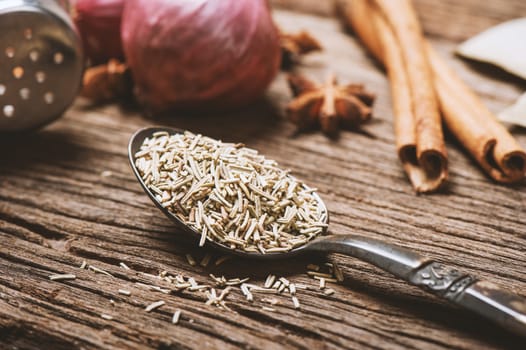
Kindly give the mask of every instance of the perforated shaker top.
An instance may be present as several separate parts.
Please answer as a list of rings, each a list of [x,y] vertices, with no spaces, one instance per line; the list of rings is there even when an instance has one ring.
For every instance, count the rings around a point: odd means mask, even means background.
[[[18,131],[36,128],[48,123],[59,117],[75,98],[80,88],[83,66],[82,51],[79,38],[66,12],[53,0],[32,1],[28,0],[0,0],[0,131]]]

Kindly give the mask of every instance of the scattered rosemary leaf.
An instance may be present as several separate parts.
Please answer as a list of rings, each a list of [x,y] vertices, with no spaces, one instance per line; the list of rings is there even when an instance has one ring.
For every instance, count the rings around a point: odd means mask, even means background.
[[[275,298],[264,298],[262,299],[261,300],[261,301],[266,302],[272,305],[275,305],[279,303],[279,300]]]
[[[120,262],[119,265],[120,267],[126,270],[130,270],[130,269],[124,262]]]
[[[93,271],[94,272],[106,275],[112,277],[114,276],[112,275],[106,271],[92,265],[90,265],[89,264],[88,269]]]
[[[205,230],[203,229],[201,233],[200,242],[199,240],[199,245],[200,247],[204,246],[205,242],[206,242],[207,234],[207,230]]]
[[[292,301],[295,309],[299,309],[300,308],[300,304],[298,298],[296,296],[292,296]]]
[[[239,285],[248,281],[249,281],[249,278],[247,276],[246,278],[240,279],[239,278],[227,280],[225,284],[229,286],[232,286]]]
[[[249,290],[246,284],[242,284],[240,287],[241,290],[243,294],[244,295],[246,296],[249,292]]]
[[[171,290],[157,286],[152,286],[154,285],[150,286],[150,289],[166,294],[170,294],[171,292]]]
[[[327,288],[324,292],[325,295],[330,295],[334,294],[335,290],[334,292],[334,289],[330,288]]]
[[[81,269],[85,269],[87,265],[86,261],[84,260],[83,260],[79,268]]]
[[[244,284],[241,284],[240,288],[244,296],[246,297],[247,301],[252,302],[253,300],[253,296],[247,284],[246,283],[242,283]]]
[[[334,274],[338,282],[340,282],[340,283],[344,281],[344,276],[342,271],[340,267],[339,267],[335,262],[333,266],[334,272]]]
[[[228,287],[224,289],[221,293],[218,298],[219,301],[223,301],[223,300],[229,293],[232,288],[230,287]]]
[[[172,324],[177,324],[179,321],[181,313],[181,310],[176,310],[173,315],[172,320]]]
[[[288,287],[290,283],[286,278],[282,277],[278,279],[280,280],[278,281],[282,282],[282,284],[286,287]]]
[[[322,279],[324,284],[324,286],[326,282],[336,283],[338,282],[337,279],[333,278],[327,278],[319,276],[314,276],[314,279],[316,279],[320,281],[320,286],[321,284]]]
[[[113,316],[106,314],[101,314],[101,318],[108,320],[113,320]]]
[[[330,274],[318,272],[312,271],[307,271],[307,274],[312,277],[317,278],[315,277],[322,278],[330,278],[334,277]]]
[[[196,262],[192,255],[188,254],[185,255],[185,256],[187,260],[188,263],[192,266],[196,266]]]
[[[113,173],[112,171],[104,170],[106,171],[102,171],[100,175],[102,176],[100,177],[110,177],[114,174]]]
[[[146,312],[150,312],[164,305],[165,303],[165,302],[161,300],[156,302],[155,302],[148,305],[145,309]]]
[[[76,279],[76,275],[72,274],[54,274],[49,276],[49,279],[53,281],[67,280],[71,280]]]
[[[149,273],[143,272],[139,272],[141,275],[152,279],[157,279],[160,277]]]
[[[202,260],[201,259],[200,266],[205,267],[207,267],[212,257],[210,254],[206,254]]]
[[[170,294],[171,291],[168,289],[163,288],[155,285],[146,284],[139,282],[134,283],[138,286],[140,286],[146,288],[150,290],[153,290],[164,293],[165,294]]]
[[[294,283],[290,283],[289,288],[288,286],[290,294],[292,295],[296,294],[296,285]]]
[[[266,306],[262,306],[262,310],[271,312],[275,312],[276,310],[273,308]]]
[[[120,290],[119,288],[118,293],[123,295],[130,296],[131,294],[131,292],[127,290],[121,289]]]
[[[258,286],[250,288],[250,290],[251,292],[267,294],[277,294],[278,292],[278,290],[271,288],[267,288],[257,287]]]
[[[231,255],[227,255],[223,256],[219,258],[215,261],[215,266],[218,266],[227,261],[233,258],[233,256]]]
[[[198,285],[194,278],[190,277],[187,279],[191,286],[192,287],[197,287]]]
[[[267,277],[265,282],[264,285],[265,288],[270,288],[273,284],[275,280],[276,276],[271,274],[270,273]]]

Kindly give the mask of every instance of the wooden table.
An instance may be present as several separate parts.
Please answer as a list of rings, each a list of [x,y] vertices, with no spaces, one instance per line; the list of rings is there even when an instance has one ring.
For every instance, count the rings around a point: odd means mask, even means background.
[[[526,192],[523,184],[515,187],[498,186],[489,179],[449,135],[450,183],[440,194],[415,196],[395,155],[389,87],[384,73],[374,64],[352,36],[345,34],[337,20],[326,16],[331,8],[318,1],[274,1],[282,6],[274,14],[281,27],[293,30],[307,28],[324,43],[325,53],[309,56],[297,70],[320,80],[331,69],[344,81],[362,82],[378,94],[373,120],[363,127],[366,133],[342,132],[338,141],[331,141],[318,132],[298,135],[281,114],[289,96],[283,74],[272,85],[266,100],[237,113],[199,116],[176,115],[172,119],[150,120],[142,117],[139,110],[112,105],[92,107],[80,100],[59,121],[34,134],[0,139],[0,344],[2,349],[141,348],[299,348],[470,349],[525,348],[526,342],[477,317],[442,302],[366,264],[348,257],[304,258],[273,263],[233,260],[216,267],[213,259],[209,267],[189,266],[184,255],[189,253],[199,261],[206,253],[193,242],[182,241],[174,225],[153,206],[134,178],[127,161],[127,142],[134,130],[155,123],[185,128],[229,141],[239,141],[260,150],[318,188],[331,213],[331,231],[336,234],[357,233],[399,244],[503,285],[526,298]],[[526,83],[489,66],[463,62],[451,54],[458,42],[502,21],[526,14],[526,4],[521,0],[481,2],[419,0],[416,4],[427,35],[438,49],[495,112],[512,103],[526,87]],[[169,295],[143,288],[139,283],[165,285],[153,276],[164,270],[194,277],[198,282],[210,283],[209,274],[248,278],[260,285],[270,272],[313,288],[297,292],[302,308],[295,311],[289,298],[280,296],[274,312],[263,310],[260,294],[249,304],[236,287],[226,299],[231,312],[205,305],[205,296],[188,292]],[[345,282],[331,285],[336,294],[326,296],[316,288],[318,282],[305,275],[307,263],[335,261],[344,269]],[[74,273],[76,280],[56,282],[47,277],[54,273]],[[110,276],[79,268],[83,261],[109,272]],[[143,308],[160,299],[167,304],[148,314]],[[294,3],[315,15],[282,9]],[[182,309],[180,324],[170,324],[174,309]],[[525,130],[512,130],[522,145],[526,146]],[[119,289],[131,290],[131,296],[118,294]],[[101,314],[113,315],[113,320],[102,319]],[[118,267],[123,261],[131,270]]]

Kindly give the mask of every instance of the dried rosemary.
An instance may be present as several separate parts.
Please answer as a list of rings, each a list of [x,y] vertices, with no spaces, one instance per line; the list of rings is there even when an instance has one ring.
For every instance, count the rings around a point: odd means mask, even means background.
[[[182,311],[178,309],[178,310],[175,311],[172,318],[172,324],[177,324],[179,322],[181,313]]]
[[[72,274],[54,274],[49,276],[49,279],[53,281],[70,280],[76,279],[76,275]]]
[[[145,139],[140,149],[135,155],[135,163],[143,180],[161,204],[188,225],[201,234],[200,246],[204,245],[206,240],[218,242],[232,249],[238,249],[250,252],[266,253],[287,251],[304,244],[325,231],[327,215],[324,208],[318,201],[313,189],[309,188],[286,171],[279,168],[277,163],[240,144],[226,143],[203,136],[189,133],[170,135],[166,132],[159,132]],[[197,263],[187,256],[190,263]]]
[[[156,302],[155,302],[148,305],[145,309],[146,312],[150,312],[164,305],[165,303],[165,302],[161,300]]]

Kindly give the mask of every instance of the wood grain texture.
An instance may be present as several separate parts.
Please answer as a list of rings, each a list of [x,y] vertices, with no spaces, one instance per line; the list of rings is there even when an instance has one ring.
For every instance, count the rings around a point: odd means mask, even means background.
[[[334,14],[336,1],[330,0],[326,1],[312,0],[269,0],[269,3],[275,8],[281,9],[292,10],[296,12],[303,12],[316,15],[323,16],[331,16]]]
[[[191,252],[198,260],[204,255],[195,242],[182,241],[171,223],[152,205],[135,180],[127,162],[126,146],[130,135],[140,127],[158,124],[185,128],[228,141],[241,141],[279,162],[308,183],[318,188],[331,213],[331,232],[335,234],[357,233],[399,244],[503,285],[526,298],[526,193],[524,184],[513,187],[498,186],[489,180],[453,139],[447,139],[451,175],[449,187],[434,196],[415,196],[395,155],[389,87],[386,77],[354,39],[343,31],[337,20],[276,9],[275,16],[281,26],[293,30],[307,28],[324,42],[325,53],[308,56],[297,70],[321,81],[329,69],[339,75],[341,82],[362,82],[378,94],[373,120],[363,128],[367,133],[345,132],[334,142],[319,133],[297,134],[280,112],[290,97],[283,74],[271,86],[266,100],[237,113],[197,116],[179,115],[163,120],[144,119],[136,108],[113,106],[90,107],[80,100],[60,120],[35,134],[0,138],[0,344],[6,349],[139,348],[369,349],[524,349],[524,341],[486,322],[433,298],[364,263],[342,256],[328,257],[342,265],[346,278],[342,284],[331,286],[337,292],[324,297],[304,271],[307,262],[328,260],[322,257],[307,257],[272,263],[232,260],[218,267],[188,266],[184,254]],[[523,1],[464,2],[420,0],[416,5],[434,45],[495,112],[511,103],[526,87],[526,83],[486,66],[468,64],[450,55],[457,41],[498,22],[526,12]],[[161,283],[143,273],[155,274],[164,270],[182,274],[210,283],[208,273],[230,277],[250,277],[254,283],[262,283],[268,273],[275,273],[315,288],[298,292],[302,310],[294,310],[289,298],[281,297],[275,312],[263,311],[260,299],[249,305],[237,289],[226,300],[233,313],[204,305],[205,297],[187,292],[169,295],[146,290],[136,283]],[[112,274],[113,278],[78,268],[83,260]],[[77,279],[70,281],[48,281],[52,273],[76,273]],[[143,311],[149,303],[162,299],[166,305],[150,313]],[[172,326],[170,317],[176,308],[182,309],[181,323]],[[525,130],[513,130],[522,146],[526,146]],[[118,288],[131,290],[131,296],[118,295]],[[100,318],[101,313],[113,315],[113,321]],[[132,270],[122,270],[118,262],[125,262]],[[101,176],[103,171],[110,171],[112,176]]]

